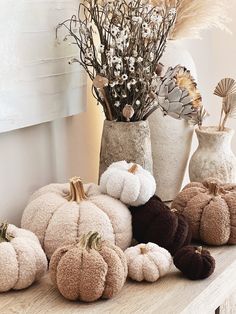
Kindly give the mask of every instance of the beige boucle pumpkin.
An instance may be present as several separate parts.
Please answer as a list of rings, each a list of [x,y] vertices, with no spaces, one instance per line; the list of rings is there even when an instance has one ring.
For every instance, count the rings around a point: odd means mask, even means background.
[[[133,247],[128,248],[125,253],[127,259],[128,267],[128,276],[132,279],[136,281],[143,281],[154,282],[165,275],[169,272],[172,264],[172,258],[169,252],[165,249],[161,247],[156,244],[150,242],[146,244],[139,244]]]
[[[188,184],[172,203],[172,208],[178,209],[176,210],[186,217],[190,225],[192,231],[193,239],[197,240],[201,240],[207,244],[212,245],[236,244],[236,184],[222,184],[219,180],[211,178],[202,183],[196,182]]]
[[[50,262],[50,275],[53,283],[64,297],[70,300],[79,300],[87,302],[91,302],[101,298],[109,299],[117,294],[122,288],[126,280],[127,274],[127,264],[125,256],[121,249],[108,241],[101,240],[101,238],[97,232],[91,232],[87,235],[83,236],[80,240],[56,250],[53,255]]]
[[[91,184],[83,185],[80,178],[75,177],[70,180],[70,184],[52,184],[42,188],[33,194],[30,201],[23,214],[22,221],[22,227],[31,230],[38,236],[39,240],[49,259],[56,249],[65,243],[71,242],[82,235],[87,233],[91,230],[96,231],[106,240],[108,240],[117,245],[124,250],[130,245],[132,237],[131,215],[127,207],[119,201],[107,195],[101,194],[97,185]]]
[[[35,281],[41,278],[45,273],[47,269],[47,260],[45,255],[36,236],[30,231],[18,228],[14,225],[2,224],[0,226],[0,292],[5,292],[12,289],[17,290],[23,289],[28,287]]]

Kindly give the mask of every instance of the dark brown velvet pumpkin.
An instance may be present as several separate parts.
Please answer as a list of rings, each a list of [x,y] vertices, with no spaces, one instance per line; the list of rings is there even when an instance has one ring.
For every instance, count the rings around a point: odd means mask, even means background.
[[[173,255],[174,255],[176,251],[191,242],[191,232],[187,220],[181,215],[175,212],[175,210],[171,210],[168,206],[163,203],[159,197],[153,196],[146,204],[138,207],[130,207],[132,215],[133,235],[138,242],[143,243],[153,242],[166,249]]]
[[[210,252],[206,250],[201,247],[191,246],[186,246],[179,250],[178,250],[174,257],[174,263],[177,268],[189,279],[194,280],[204,279],[210,276],[214,272],[215,266],[215,259],[211,256]]]

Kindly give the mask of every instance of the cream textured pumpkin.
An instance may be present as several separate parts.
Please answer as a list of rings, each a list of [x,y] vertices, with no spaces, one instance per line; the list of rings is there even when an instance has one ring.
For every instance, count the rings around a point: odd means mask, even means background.
[[[139,165],[132,163],[127,163],[126,161],[114,162],[101,176],[100,183],[101,191],[113,197],[121,200],[124,204],[135,206],[139,206],[145,204],[155,193],[156,189],[156,185],[154,177],[148,171],[144,169]]]
[[[150,242],[146,244],[140,244],[133,247],[128,248],[125,253],[127,259],[128,267],[128,276],[132,279],[138,281],[143,281],[154,282],[165,275],[169,272],[172,264],[172,258],[169,252],[165,249],[153,243]]]
[[[18,228],[14,225],[2,224],[0,226],[0,292],[5,292],[12,289],[17,290],[23,289],[28,287],[35,281],[41,278],[45,273],[47,269],[47,260],[45,255],[36,236],[30,231]]]
[[[22,227],[31,230],[38,236],[39,240],[47,255],[50,258],[54,251],[64,243],[68,243],[85,234],[92,230],[99,232],[103,239],[108,240],[115,244],[124,250],[130,245],[132,237],[131,215],[127,207],[119,201],[107,195],[101,194],[97,185],[93,184],[83,185],[80,178],[75,177],[70,180],[70,184],[52,184],[42,188],[33,194],[30,201],[23,214],[22,221]]]

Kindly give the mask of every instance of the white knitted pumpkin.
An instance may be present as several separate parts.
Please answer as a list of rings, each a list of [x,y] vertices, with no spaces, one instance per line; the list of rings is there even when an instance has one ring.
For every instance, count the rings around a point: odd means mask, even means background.
[[[23,289],[28,287],[35,281],[42,277],[45,273],[47,269],[47,260],[45,255],[36,236],[30,231],[18,228],[14,225],[2,224],[0,226],[0,292],[5,292],[12,289],[17,290]]]
[[[128,276],[132,279],[138,281],[143,281],[154,282],[165,275],[169,272],[172,264],[172,258],[169,252],[165,249],[153,243],[149,243],[147,244],[139,244],[133,247],[128,248],[125,253],[127,259],[128,267]]]
[[[43,187],[33,194],[28,205],[23,213],[22,222],[22,227],[31,230],[37,235],[46,255],[50,258],[54,251],[64,243],[68,243],[75,240],[82,235],[86,234],[90,231],[97,231],[104,239],[112,242],[124,250],[130,245],[132,237],[132,232],[131,215],[127,207],[119,201],[107,195],[102,195],[97,185],[93,184],[83,185],[80,178],[75,177],[70,180],[70,184],[53,184]]]
[[[154,177],[148,171],[144,169],[139,165],[132,163],[128,163],[125,161],[119,161],[121,162],[116,162],[109,166],[107,170],[102,174],[100,181],[100,187],[102,192],[120,200],[127,205],[138,206],[145,204],[155,193],[156,189],[156,185]]]

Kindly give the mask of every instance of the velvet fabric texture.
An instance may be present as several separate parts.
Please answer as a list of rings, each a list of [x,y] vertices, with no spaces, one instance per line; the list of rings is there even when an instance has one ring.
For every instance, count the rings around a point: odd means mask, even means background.
[[[177,268],[189,279],[194,280],[204,279],[210,276],[214,272],[215,266],[215,259],[211,256],[210,252],[200,247],[191,246],[187,246],[177,251],[174,257],[174,263]]]
[[[172,208],[178,209],[178,212],[187,218],[189,222],[192,232],[194,240],[200,240],[210,245],[236,244],[236,184],[222,184],[219,180],[211,178],[202,183],[196,182],[188,184],[172,203]]]
[[[138,207],[130,207],[131,212],[132,216],[133,234],[134,238],[140,243],[144,243],[153,242],[166,249],[173,255],[174,255],[177,250],[191,242],[191,233],[188,222],[183,216],[178,214],[174,211],[171,211],[169,207],[162,202],[158,196],[153,196],[146,204]]]
[[[126,258],[122,250],[118,247],[107,241],[103,241],[99,248],[100,249],[83,247],[78,243],[71,244],[60,248],[55,251],[51,259],[49,268],[52,281],[64,297],[70,300],[78,300],[86,302],[92,302],[102,298],[108,299],[113,297],[120,292],[127,278],[127,265]]]

